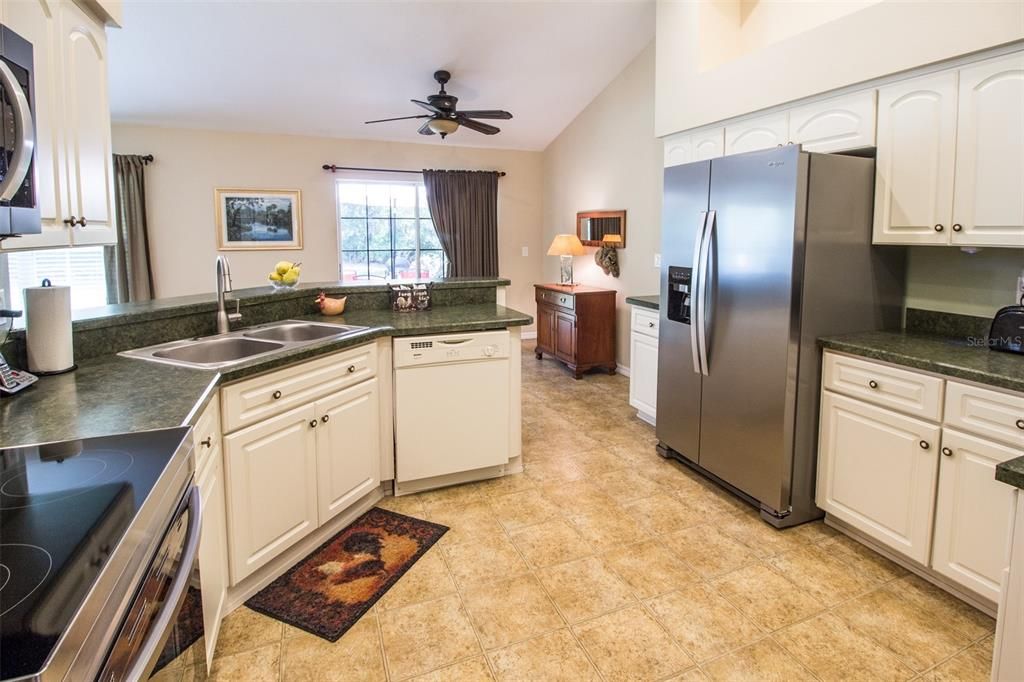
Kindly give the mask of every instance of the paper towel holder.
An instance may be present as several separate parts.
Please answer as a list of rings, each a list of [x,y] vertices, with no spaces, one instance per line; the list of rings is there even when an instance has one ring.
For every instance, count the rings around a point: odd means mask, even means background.
[[[71,365],[57,370],[44,370],[37,368],[32,368],[32,373],[37,376],[47,376],[63,374],[77,370],[78,366],[73,360],[73,352],[72,350]],[[26,333],[26,342],[31,346],[30,334],[31,336],[31,321],[27,315]],[[48,288],[53,287],[52,281],[48,278],[44,278],[41,282],[40,288]],[[31,348],[28,348],[29,364],[32,365],[32,357]],[[26,288],[26,300],[28,297]]]

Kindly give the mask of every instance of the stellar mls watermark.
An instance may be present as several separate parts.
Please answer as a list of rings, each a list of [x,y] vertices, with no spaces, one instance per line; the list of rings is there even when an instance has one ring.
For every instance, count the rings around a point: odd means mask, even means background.
[[[1017,336],[995,337],[986,337],[968,336],[966,340],[969,347],[1008,347],[1024,345],[1024,334]]]

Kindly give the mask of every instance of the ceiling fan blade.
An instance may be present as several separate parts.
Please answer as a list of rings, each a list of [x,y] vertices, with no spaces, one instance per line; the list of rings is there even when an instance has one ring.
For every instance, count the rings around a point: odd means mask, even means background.
[[[432,104],[425,102],[413,99],[411,102],[433,113],[433,114],[444,115],[443,111]]]
[[[494,126],[467,118],[465,115],[460,113],[456,119],[460,125],[484,134],[491,135],[499,133],[500,129]]]
[[[429,128],[430,121],[428,120],[419,128],[417,132],[422,135],[433,135],[436,133]],[[431,119],[434,117],[430,117]]]
[[[430,118],[430,114],[421,115],[409,116],[390,118],[365,121],[364,124],[369,124],[401,120],[413,119]]]
[[[467,111],[459,111],[458,113],[469,118],[480,119],[502,119],[506,120],[514,118],[510,112],[502,110],[469,110]]]

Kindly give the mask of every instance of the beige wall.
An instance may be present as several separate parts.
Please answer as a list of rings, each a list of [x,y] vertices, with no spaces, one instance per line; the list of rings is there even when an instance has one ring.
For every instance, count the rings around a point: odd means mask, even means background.
[[[828,11],[803,12],[803,21],[786,21],[783,7],[808,3],[760,2],[761,11],[748,5],[746,15],[739,0],[696,2],[685,0],[658,0],[657,13],[656,135],[662,136],[749,113],[791,101],[1010,42],[1024,40],[1024,3],[1011,0],[948,0],[941,2],[910,2],[902,0],[820,2],[815,5],[829,5]],[[805,30],[791,35],[794,25]],[[746,21],[746,32],[738,22]]]
[[[594,248],[588,248],[589,255],[575,258],[575,278],[583,283],[617,290],[617,362],[629,367],[629,310],[623,299],[630,295],[658,294],[659,272],[654,266],[653,257],[659,248],[662,181],[662,143],[653,136],[654,47],[652,43],[548,146],[544,153],[544,250],[555,234],[575,231],[575,213],[582,210],[623,209],[627,211],[626,248],[619,251],[621,274],[618,279],[605,275],[592,259]],[[558,281],[558,258],[544,256],[544,274],[547,281]]]
[[[952,247],[911,247],[909,251],[906,302],[908,307],[962,314],[989,317],[1001,307],[1014,303],[1017,278],[1024,269],[1024,249],[983,249],[975,254],[969,254]]]
[[[334,281],[338,279],[338,239],[334,177],[320,168],[325,162],[349,166],[403,169],[441,168],[506,170],[507,175],[499,180],[499,274],[512,280],[507,304],[526,312],[533,310],[532,284],[541,278],[542,153],[445,146],[441,144],[414,144],[293,136],[219,132],[121,125],[113,127],[114,149],[117,153],[154,154],[156,161],[147,168],[147,203],[156,292],[161,297],[207,292],[214,288],[213,262],[218,253],[215,229],[214,187],[301,189],[304,239],[302,251],[229,252],[235,286],[261,286],[273,264],[282,259],[302,261],[304,281]],[[529,248],[529,257],[520,254],[523,246]]]

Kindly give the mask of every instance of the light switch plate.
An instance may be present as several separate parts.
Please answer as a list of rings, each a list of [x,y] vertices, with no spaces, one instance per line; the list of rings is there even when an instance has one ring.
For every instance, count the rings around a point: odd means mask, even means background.
[[[522,256],[524,257],[528,257],[529,255],[529,250],[528,246],[523,246],[521,250],[522,252]]]
[[[658,268],[662,267],[661,266],[661,254],[659,253],[655,253],[654,256],[653,263],[653,267]]]

